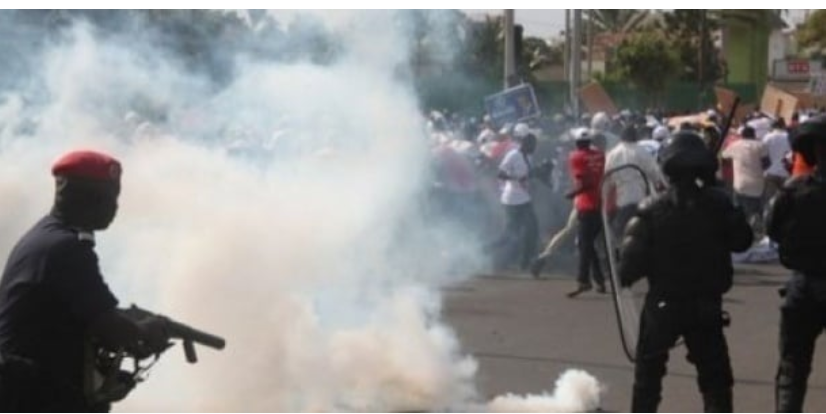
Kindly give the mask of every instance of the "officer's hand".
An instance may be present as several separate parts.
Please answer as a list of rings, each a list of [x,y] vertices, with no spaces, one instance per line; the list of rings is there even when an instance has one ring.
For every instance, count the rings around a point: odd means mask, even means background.
[[[170,339],[167,327],[167,320],[162,317],[155,316],[142,319],[136,323],[140,331],[141,348],[150,354],[157,354],[167,349],[170,345]]]

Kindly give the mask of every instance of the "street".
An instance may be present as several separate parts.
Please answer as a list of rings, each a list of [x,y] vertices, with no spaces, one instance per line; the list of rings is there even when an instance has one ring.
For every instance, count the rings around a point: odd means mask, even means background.
[[[486,398],[508,392],[520,394],[552,391],[557,377],[568,368],[581,368],[595,376],[606,387],[601,408],[612,413],[629,411],[634,368],[622,352],[611,296],[588,292],[576,299],[567,299],[564,294],[576,287],[570,271],[546,274],[546,280],[535,280],[524,274],[483,276],[447,290],[445,311],[448,322],[457,332],[465,350],[479,360],[478,387]],[[735,376],[734,407],[739,412],[774,412],[774,379],[778,357],[777,347],[780,297],[778,291],[787,278],[786,271],[778,265],[746,265],[737,267],[734,287],[726,297],[725,306],[732,318],[732,324],[726,331]],[[663,399],[660,412],[701,412],[703,408],[696,382],[696,371],[686,360],[686,348],[679,346],[671,351],[668,373],[663,384]],[[821,344],[816,353],[805,406],[808,411],[826,411],[826,348]]]

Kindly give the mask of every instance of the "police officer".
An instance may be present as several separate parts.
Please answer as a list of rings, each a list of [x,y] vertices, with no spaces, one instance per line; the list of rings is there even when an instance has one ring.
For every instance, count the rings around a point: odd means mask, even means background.
[[[115,217],[120,189],[121,164],[106,154],[89,151],[75,151],[62,156],[52,167],[56,182],[56,194],[52,210],[21,238],[9,256],[0,283],[0,411],[7,412],[84,412],[109,411],[108,403],[96,404],[86,398],[84,377],[87,367],[88,342],[91,337],[111,348],[125,347],[140,352],[154,353],[163,349],[168,341],[162,319],[154,318],[133,322],[116,309],[117,300],[103,280],[94,248],[94,231],[106,229]]]
[[[794,138],[794,150],[804,158],[807,164],[815,166],[812,172],[793,178],[787,182],[773,201],[768,213],[766,227],[770,238],[778,243],[781,263],[794,272],[785,289],[785,301],[781,308],[780,337],[780,361],[776,379],[776,412],[802,412],[815,343],[817,338],[826,325],[826,261],[822,258],[826,249],[826,167],[826,116],[818,116],[799,125]]]
[[[622,260],[619,267],[620,283],[626,288],[645,276],[648,280],[649,288],[642,313],[639,339],[636,351],[635,380],[631,407],[633,412],[653,412],[657,410],[661,397],[661,386],[671,346],[682,336],[688,349],[688,360],[697,367],[698,381],[706,412],[731,412],[733,378],[723,326],[722,295],[731,288],[733,272],[730,256],[731,251],[745,251],[752,243],[752,233],[742,211],[733,205],[730,196],[716,186],[714,175],[717,168],[717,159],[696,133],[683,131],[678,133],[669,146],[662,150],[662,168],[671,186],[665,192],[642,201],[636,214],[628,224],[622,246]]]

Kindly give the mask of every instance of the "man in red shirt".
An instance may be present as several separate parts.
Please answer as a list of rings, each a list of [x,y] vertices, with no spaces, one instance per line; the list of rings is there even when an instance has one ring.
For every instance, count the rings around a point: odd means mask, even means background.
[[[574,188],[566,195],[574,200],[574,206],[577,213],[578,227],[578,247],[579,253],[578,288],[567,295],[572,298],[592,288],[591,275],[597,286],[597,292],[605,293],[605,282],[596,251],[595,243],[602,228],[602,224],[600,208],[600,186],[604,171],[605,161],[605,153],[592,146],[592,141],[599,141],[601,137],[593,136],[589,134],[580,134],[576,140],[576,150],[572,152],[569,158],[570,175],[574,180]]]

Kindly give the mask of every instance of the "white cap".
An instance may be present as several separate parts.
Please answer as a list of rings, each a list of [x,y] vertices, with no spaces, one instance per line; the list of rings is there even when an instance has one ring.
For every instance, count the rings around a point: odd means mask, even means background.
[[[514,128],[513,130],[513,134],[515,138],[521,138],[526,136],[532,133],[531,129],[530,128],[527,124],[523,123],[517,123]]]
[[[608,115],[604,112],[597,112],[593,117],[591,121],[591,128],[593,129],[602,131],[607,130],[610,123],[610,119]]]
[[[655,127],[652,132],[652,138],[655,140],[659,141],[663,141],[669,137],[670,136],[670,132],[668,128],[668,127],[661,125],[656,127]]]
[[[571,132],[570,132],[573,137],[575,141],[582,141],[591,140],[592,138],[590,131],[588,128],[584,128],[580,127],[582,128],[576,128],[571,130]]]

